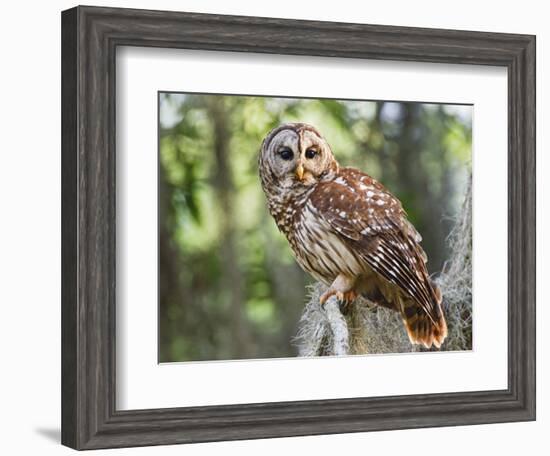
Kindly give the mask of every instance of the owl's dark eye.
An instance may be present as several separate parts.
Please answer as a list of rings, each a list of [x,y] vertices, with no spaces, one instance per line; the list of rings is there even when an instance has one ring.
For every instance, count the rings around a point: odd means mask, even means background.
[[[317,155],[317,151],[315,149],[311,148],[309,149],[307,149],[305,153],[305,157],[308,159],[312,159],[313,158]]]
[[[293,153],[291,149],[287,147],[284,147],[279,150],[279,154],[283,160],[287,160],[287,161],[292,159],[294,154]]]

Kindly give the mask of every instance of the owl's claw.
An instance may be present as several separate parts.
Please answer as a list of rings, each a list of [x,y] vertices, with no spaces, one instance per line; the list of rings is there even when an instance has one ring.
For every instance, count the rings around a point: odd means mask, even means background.
[[[331,296],[335,296],[337,299],[341,310],[344,311],[354,302],[358,295],[354,290],[350,290],[345,292],[340,291],[329,288],[326,292],[321,295],[320,300],[321,306],[323,307],[325,303]]]

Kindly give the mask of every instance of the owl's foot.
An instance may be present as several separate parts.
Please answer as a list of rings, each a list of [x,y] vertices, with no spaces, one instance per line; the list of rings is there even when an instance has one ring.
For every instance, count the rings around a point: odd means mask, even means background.
[[[358,295],[354,290],[355,282],[355,278],[340,274],[336,278],[325,293],[321,294],[320,301],[322,308],[325,303],[331,296],[335,296],[337,299],[339,304],[340,310],[343,314],[347,314],[350,306],[354,302]]]
[[[336,290],[331,287],[326,292],[321,295],[320,300],[321,306],[324,306],[325,302],[332,296],[336,297],[338,301],[340,309],[342,313],[346,314],[349,307],[355,300],[359,295],[353,290],[351,290],[344,292]]]

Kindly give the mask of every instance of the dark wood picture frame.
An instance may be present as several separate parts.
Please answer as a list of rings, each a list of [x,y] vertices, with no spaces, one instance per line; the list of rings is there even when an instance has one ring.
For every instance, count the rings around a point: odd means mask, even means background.
[[[86,449],[291,436],[535,420],[535,36],[523,35],[243,17],[92,7],[78,7],[62,12],[62,443],[76,449]],[[337,57],[500,66],[508,69],[508,388],[503,390],[345,399],[121,411],[115,407],[115,231],[115,52],[117,46],[138,46]]]

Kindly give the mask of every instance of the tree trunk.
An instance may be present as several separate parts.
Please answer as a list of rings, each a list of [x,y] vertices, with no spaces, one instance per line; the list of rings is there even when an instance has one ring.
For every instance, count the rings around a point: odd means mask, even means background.
[[[235,228],[235,214],[233,198],[235,191],[229,163],[230,149],[230,132],[228,122],[229,118],[224,97],[211,97],[208,101],[208,108],[211,112],[211,117],[213,124],[214,155],[216,160],[216,168],[213,183],[222,212],[221,217],[221,242],[220,257],[223,261],[223,288],[229,293],[229,299],[231,334],[231,340],[233,347],[233,356],[240,358],[252,357],[249,335],[244,306],[244,281],[237,254],[237,242]]]

